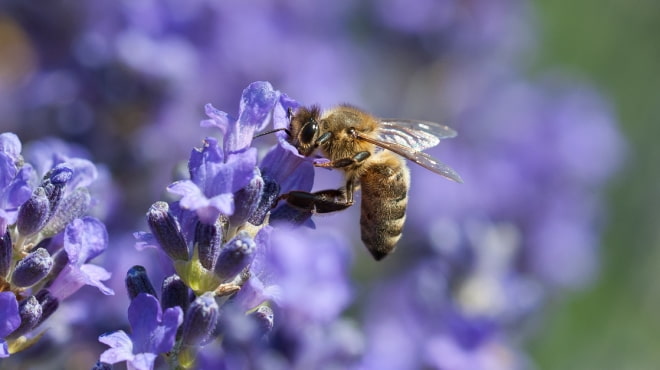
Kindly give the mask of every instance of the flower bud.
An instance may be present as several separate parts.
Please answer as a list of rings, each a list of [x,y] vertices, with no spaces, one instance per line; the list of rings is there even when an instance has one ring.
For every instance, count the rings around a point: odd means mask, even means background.
[[[257,337],[261,337],[268,334],[272,329],[274,325],[274,314],[272,308],[266,305],[261,305],[253,312],[249,316],[253,318],[257,322],[257,327],[256,331]]]
[[[169,205],[165,202],[160,201],[153,204],[150,208],[147,214],[147,221],[151,231],[165,253],[174,260],[181,260],[188,261],[190,258],[187,245],[182,233],[178,222],[174,216],[169,212]]]
[[[180,306],[184,313],[186,312],[190,303],[190,290],[178,275],[174,274],[164,279],[162,287],[161,303],[161,307],[163,311],[168,308]]]
[[[9,231],[7,231],[4,235],[0,236],[0,278],[5,278],[7,275],[11,267],[12,258],[13,254],[13,247]]]
[[[37,323],[34,327],[38,326],[42,323],[55,312],[59,305],[58,299],[51,295],[47,289],[41,289],[35,296],[42,308],[42,313],[40,318]]]
[[[200,221],[198,221],[195,229],[195,244],[197,247],[198,254],[201,265],[208,270],[212,270],[220,252],[222,245],[222,226],[219,220],[211,226]]]
[[[37,187],[30,198],[20,207],[17,220],[17,227],[20,234],[25,236],[34,234],[43,228],[50,216],[50,205],[49,200],[43,187]]]
[[[254,258],[256,247],[254,240],[244,231],[241,231],[231,240],[223,246],[214,269],[215,274],[223,281],[228,281],[234,278],[251,263]]]
[[[21,318],[21,325],[8,336],[9,339],[15,339],[27,333],[35,327],[40,321],[42,314],[42,307],[35,296],[31,296],[19,303],[19,314]]]
[[[153,296],[153,297],[157,297],[154,287],[151,283],[146,271],[144,267],[139,265],[135,265],[128,270],[125,281],[126,286],[129,297],[132,301],[138,294],[143,293],[149,294]]]
[[[219,308],[212,292],[208,292],[195,299],[191,304],[186,314],[183,325],[182,336],[182,344],[189,346],[193,346],[203,344],[203,342],[209,340],[216,326],[219,315]]]
[[[61,231],[73,220],[81,217],[85,214],[91,203],[91,196],[86,188],[78,188],[73,193],[69,194],[66,198],[62,199],[48,222],[44,227],[42,232],[45,237],[49,237],[57,234]],[[51,202],[51,212],[53,209],[53,205]]]
[[[45,189],[45,194],[49,200],[51,213],[55,212],[63,196],[65,185],[71,178],[73,174],[73,170],[65,163],[61,163],[53,168],[44,175],[41,186]]]
[[[274,205],[274,203],[279,195],[280,187],[278,183],[269,177],[264,175],[262,179],[264,183],[263,186],[260,199],[257,206],[247,219],[247,221],[254,225],[259,225],[263,224],[265,217],[271,210]]]
[[[19,287],[28,287],[34,285],[46,276],[50,271],[53,264],[53,260],[47,250],[43,248],[39,248],[29,254],[18,262],[12,275],[11,283]]]
[[[255,170],[254,177],[246,186],[235,193],[234,197],[235,207],[235,211],[229,218],[230,224],[237,226],[245,223],[248,219],[257,209],[260,203],[264,186],[264,182],[257,167]]]

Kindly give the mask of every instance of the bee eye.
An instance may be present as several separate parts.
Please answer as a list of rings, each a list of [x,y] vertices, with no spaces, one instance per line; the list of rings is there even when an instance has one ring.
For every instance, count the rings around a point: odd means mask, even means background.
[[[316,121],[314,120],[310,120],[304,126],[300,135],[300,141],[303,143],[307,144],[312,142],[314,138],[314,137],[318,131],[318,125]]]

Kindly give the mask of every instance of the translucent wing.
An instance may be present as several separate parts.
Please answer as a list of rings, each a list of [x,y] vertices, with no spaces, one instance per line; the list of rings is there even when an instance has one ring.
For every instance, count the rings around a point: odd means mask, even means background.
[[[462,183],[463,181],[458,173],[450,167],[439,161],[427,154],[410,147],[393,142],[388,142],[384,141],[360,134],[358,134],[358,138],[376,145],[384,149],[389,150],[406,158],[433,172],[441,175],[456,182]]]
[[[388,143],[394,143],[420,151],[430,148],[437,145],[441,139],[453,138],[457,135],[456,131],[447,126],[432,122],[415,120],[389,119],[381,119],[378,134],[378,139]]]

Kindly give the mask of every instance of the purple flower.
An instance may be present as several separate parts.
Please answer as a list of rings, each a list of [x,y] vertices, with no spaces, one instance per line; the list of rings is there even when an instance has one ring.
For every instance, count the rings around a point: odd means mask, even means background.
[[[234,211],[234,193],[249,183],[253,176],[256,163],[256,150],[252,149],[232,155],[225,160],[224,156],[215,139],[207,138],[201,150],[196,149],[192,152],[189,165],[191,180],[182,180],[167,187],[169,191],[182,197],[180,201],[182,207],[196,212],[201,221],[212,224],[220,215],[231,215]]]
[[[207,127],[213,126],[218,128],[222,131],[224,139],[223,144],[224,150],[227,155],[239,152],[249,147],[255,132],[263,130],[270,121],[273,110],[280,97],[280,92],[274,90],[271,84],[267,82],[260,81],[250,84],[243,92],[241,98],[239,110],[238,119],[234,119],[226,113],[217,110],[210,104],[206,106],[206,111],[211,119],[202,121],[202,126]]]
[[[245,89],[241,99],[238,119],[233,119],[227,114],[207,105],[206,109],[209,120],[202,121],[202,126],[219,128],[223,133],[224,140],[222,149],[214,138],[206,138],[202,150],[194,149],[189,161],[190,180],[182,180],[171,185],[167,190],[182,197],[180,201],[182,207],[196,212],[202,222],[213,224],[219,215],[231,216],[234,212],[234,194],[251,182],[255,176],[255,168],[257,160],[257,152],[255,148],[249,148],[255,131],[263,130],[272,117],[272,112],[279,100],[279,92],[274,90],[268,82],[255,82]]]
[[[104,224],[94,218],[86,217],[82,219],[76,219],[67,226],[64,232],[64,250],[68,260],[67,264],[50,286],[51,293],[61,301],[69,296],[85,285],[90,285],[96,287],[105,295],[113,295],[114,291],[102,282],[111,278],[111,273],[99,266],[88,263],[106,250],[108,243],[108,236]]]
[[[8,345],[4,338],[18,328],[21,322],[18,305],[15,295],[11,292],[0,292],[0,317],[2,318],[0,321],[0,358],[7,357],[10,355]]]
[[[100,361],[112,364],[127,361],[129,368],[140,369],[153,369],[155,358],[160,354],[166,353],[171,350],[174,344],[177,329],[183,321],[183,313],[180,307],[168,308],[162,313],[158,300],[150,295],[141,293],[131,301],[128,311],[128,317],[132,330],[132,334],[128,335],[122,330],[100,336],[99,341],[112,347],[101,354]]]
[[[101,267],[88,263],[107,248],[108,238],[105,226],[98,220],[85,215],[94,199],[88,190],[98,176],[95,165],[87,159],[71,157],[35,143],[25,154],[27,159],[36,159],[35,167],[43,173],[41,179],[37,179],[33,167],[20,156],[20,143],[13,134],[2,134],[0,140],[3,150],[0,154],[0,173],[4,171],[5,176],[0,176],[1,191],[4,195],[2,205],[10,204],[18,199],[16,195],[28,191],[32,194],[8,213],[6,208],[0,210],[4,218],[2,222],[11,221],[2,237],[0,269],[4,279],[1,289],[19,298],[17,302],[22,320],[20,327],[9,337],[13,353],[17,353],[27,349],[49,333],[45,331],[38,333],[33,332],[55,312],[64,300],[85,284],[96,286],[106,295],[114,293],[101,282],[110,278],[110,273]]]

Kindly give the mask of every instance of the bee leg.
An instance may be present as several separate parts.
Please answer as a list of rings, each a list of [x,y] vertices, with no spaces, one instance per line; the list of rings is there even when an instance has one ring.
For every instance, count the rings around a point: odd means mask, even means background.
[[[301,191],[293,191],[279,196],[277,201],[284,200],[292,207],[305,211],[313,213],[329,213],[343,210],[349,207],[353,204],[352,194],[348,197],[346,190],[342,189],[332,189],[324,190],[312,193]]]
[[[318,167],[343,168],[352,165],[358,164],[362,162],[368,158],[372,154],[367,151],[363,151],[356,153],[353,157],[347,158],[337,159],[339,160],[313,164]]]

